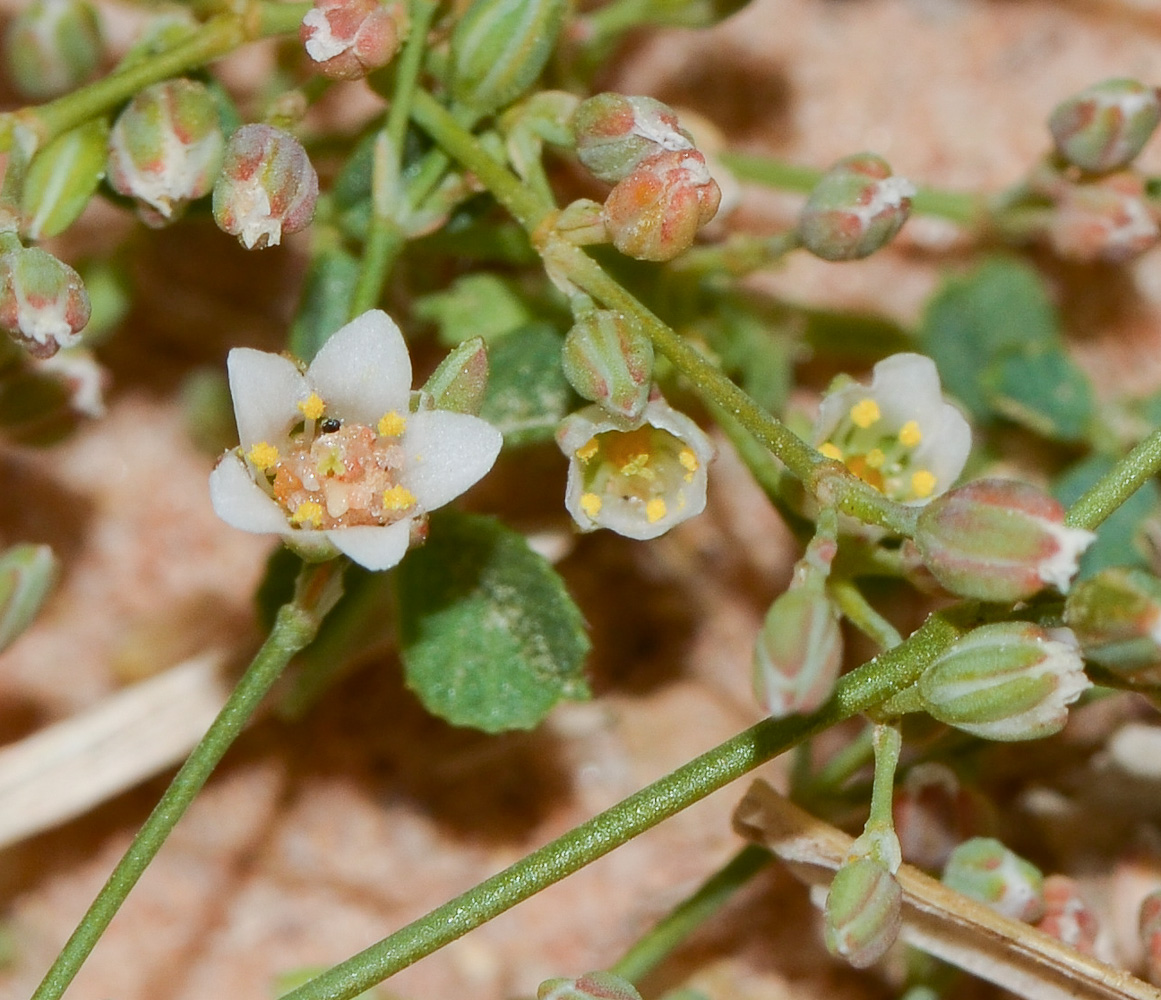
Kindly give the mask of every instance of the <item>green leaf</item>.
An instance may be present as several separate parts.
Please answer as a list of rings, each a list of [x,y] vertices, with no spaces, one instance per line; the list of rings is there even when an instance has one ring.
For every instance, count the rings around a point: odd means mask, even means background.
[[[65,231],[81,215],[105,175],[109,126],[107,119],[97,118],[59,136],[37,154],[29,167],[21,193],[21,212],[25,233],[29,239],[36,241],[53,237]]]
[[[584,699],[590,696],[581,668],[590,646],[581,614],[552,566],[529,548],[523,537],[492,518],[445,511],[432,517],[428,545],[412,551],[397,569],[400,649],[408,685],[429,711],[451,723],[491,732],[534,728],[561,699]]]
[[[546,323],[535,323],[505,337],[489,349],[490,372],[488,385],[479,415],[502,431],[507,446],[518,446],[551,439],[562,418],[575,406],[577,398],[564,376],[561,366],[562,336]]]
[[[982,376],[981,383],[989,403],[994,411],[1047,437],[1067,441],[1081,441],[1085,439],[1094,415],[1094,398],[1091,384],[1058,344],[1033,344],[1021,350],[1005,352],[995,359]]]
[[[319,252],[312,260],[305,279],[302,295],[288,339],[288,350],[297,357],[309,362],[330,336],[347,322],[354,292],[359,276],[359,262],[354,256],[339,247],[332,247]]]
[[[414,303],[414,315],[439,327],[439,340],[445,347],[452,347],[471,337],[481,337],[489,343],[529,323],[532,318],[532,312],[512,281],[492,274],[474,273],[460,277],[448,289],[422,297]]]

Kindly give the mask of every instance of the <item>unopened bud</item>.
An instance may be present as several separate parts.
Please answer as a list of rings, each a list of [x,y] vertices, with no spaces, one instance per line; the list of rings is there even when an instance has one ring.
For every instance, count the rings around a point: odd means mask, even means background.
[[[105,174],[109,127],[105,119],[97,118],[61,135],[38,152],[29,167],[21,193],[22,232],[31,240],[40,240],[59,235],[78,218],[92,197]]]
[[[1091,172],[1105,172],[1125,166],[1137,156],[1161,120],[1161,101],[1156,90],[1131,79],[1110,79],[1089,87],[1058,105],[1049,118],[1049,129],[1059,155],[1071,164]]]
[[[1161,666],[1161,579],[1142,569],[1116,567],[1103,570],[1076,585],[1069,594],[1065,606],[1065,623],[1075,632],[1086,659],[1124,676],[1131,677]]]
[[[1066,628],[1053,633],[1026,622],[1004,622],[978,627],[953,644],[931,664],[917,682],[924,709],[936,719],[984,739],[1011,741],[1043,738],[1059,731],[1067,721],[1067,707],[1092,685],[1084,673],[1079,653]]]
[[[1148,894],[1141,902],[1139,911],[1138,924],[1140,938],[1145,954],[1146,977],[1153,985],[1161,984],[1161,888]]]
[[[1093,956],[1099,927],[1096,914],[1081,896],[1077,884],[1073,879],[1060,875],[1051,875],[1044,880],[1043,889],[1045,913],[1036,925],[1039,930],[1064,943],[1084,954]]]
[[[759,703],[772,717],[779,718],[792,714],[810,712],[822,705],[832,692],[841,667],[843,647],[837,612],[821,587],[799,586],[786,591],[773,602],[766,615],[755,646],[753,666],[753,680],[755,695]]]
[[[8,647],[33,620],[55,582],[58,568],[56,558],[48,545],[21,544],[12,547],[0,554],[0,651]]]
[[[573,114],[572,127],[578,160],[597,178],[613,185],[627,177],[648,158],[659,152],[689,150],[694,148],[692,137],[680,126],[676,113],[662,102],[643,96],[627,96],[610,92],[596,95],[582,102]]]
[[[450,42],[452,67],[450,77],[450,91],[456,100],[481,115],[490,114],[512,103],[531,87],[543,70],[554,50],[568,11],[568,0],[474,0],[454,27]]]
[[[1025,922],[1034,922],[1044,914],[1043,875],[1036,867],[1010,850],[1000,841],[990,838],[973,838],[955,849],[943,873],[942,881],[946,886],[987,906],[1002,915]]]
[[[567,380],[581,396],[599,404],[611,412],[633,420],[640,417],[648,400],[652,378],[654,355],[652,341],[624,314],[609,310],[595,310],[580,317],[568,332],[562,348],[562,367]]]
[[[887,162],[874,154],[864,153],[844,158],[833,165],[819,181],[811,193],[800,216],[798,231],[804,247],[820,258],[831,261],[846,261],[864,258],[887,244],[899,231],[909,215],[915,187],[909,180],[893,175]]]
[[[213,188],[213,214],[218,227],[235,236],[247,250],[279,245],[283,233],[295,232],[310,224],[318,193],[318,177],[303,146],[291,134],[264,124],[248,124],[234,131],[227,145],[222,170]]]
[[[42,249],[34,247],[11,250],[0,255],[0,325],[35,358],[49,358],[61,348],[71,346],[79,341],[81,332],[89,320],[91,306],[81,278],[75,270]]]
[[[555,230],[568,241],[579,246],[607,243],[609,238],[604,216],[604,207],[599,203],[590,199],[578,199],[571,202],[560,211],[554,223]]]
[[[698,230],[715,216],[720,202],[720,189],[711,176],[701,153],[691,148],[685,151],[661,152],[646,160],[632,173],[613,188],[605,202],[604,211],[606,227],[614,245],[620,252],[640,260],[669,261],[692,245]]]
[[[156,84],[137,94],[115,121],[109,140],[109,182],[118,193],[137,199],[143,222],[158,227],[178,218],[187,203],[210,192],[221,165],[225,144],[214,99],[204,84],[181,77]]]
[[[37,100],[52,98],[72,90],[90,78],[100,63],[102,51],[101,32],[95,8],[84,0],[35,0],[18,14],[11,24],[5,38],[5,58],[15,85],[24,96]]]
[[[474,415],[478,414],[484,400],[489,372],[489,365],[486,344],[482,337],[474,337],[462,342],[448,354],[424,385],[422,391],[431,401],[433,408],[450,410]]]
[[[379,0],[316,0],[303,19],[299,34],[306,51],[320,73],[332,79],[343,80],[358,79],[389,63],[396,53],[407,32],[409,23],[408,6],[399,0],[384,3]]]
[[[610,972],[597,971],[588,973],[575,979],[555,978],[542,982],[537,991],[537,1000],[641,1000],[641,996],[637,989],[628,981]]]
[[[1049,221],[1048,234],[1054,249],[1063,257],[1085,263],[1096,261],[1123,263],[1151,249],[1161,237],[1161,232],[1148,204],[1144,179],[1132,174],[1125,173],[1102,179],[1100,183],[1069,185],[1062,191]]]
[[[845,959],[856,968],[865,968],[877,961],[896,940],[901,923],[902,891],[897,880],[881,862],[864,857],[844,864],[836,873],[825,902],[825,939],[828,951]]]
[[[1064,508],[1058,501],[1030,485],[1013,480],[988,479],[971,482],[938,497],[920,511],[914,538],[925,564],[943,587],[960,596],[1009,603],[1029,598],[1049,584],[1065,593],[1078,568],[1079,557],[1097,537],[1090,531],[1064,526]]]

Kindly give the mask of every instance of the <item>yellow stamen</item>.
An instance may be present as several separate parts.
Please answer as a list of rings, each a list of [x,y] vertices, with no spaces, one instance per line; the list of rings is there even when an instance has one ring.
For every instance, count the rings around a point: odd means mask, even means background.
[[[882,467],[886,460],[886,456],[882,450],[878,448],[874,448],[866,454],[865,459],[867,466],[873,469],[878,469]]]
[[[843,461],[844,457],[841,449],[831,442],[826,442],[819,446],[818,451],[827,458],[838,461]]]
[[[325,411],[325,402],[313,391],[306,400],[301,401],[297,404],[299,409],[308,420],[317,420],[322,416]]]
[[[595,518],[601,511],[603,504],[602,498],[593,492],[583,493],[580,499],[580,505],[585,514],[591,518]]]
[[[416,496],[403,485],[396,485],[384,491],[382,499],[384,509],[390,511],[400,511],[408,509],[416,503]]]
[[[323,509],[320,504],[312,501],[302,501],[291,515],[291,523],[302,525],[309,523],[316,528],[320,527],[323,515]]]
[[[900,430],[898,436],[899,442],[905,446],[911,448],[916,446],[923,440],[923,435],[917,422],[913,420],[907,422]]]
[[[592,437],[575,452],[577,458],[586,463],[595,456],[599,449],[599,443],[596,437]]]
[[[385,437],[398,437],[404,432],[406,425],[406,418],[395,411],[390,411],[380,418],[377,427],[379,435]]]
[[[641,453],[631,457],[621,465],[620,470],[621,474],[627,476],[641,476],[650,480],[654,478],[654,474],[648,467],[650,459],[650,455],[646,453]]]
[[[865,398],[853,406],[849,412],[850,418],[855,425],[862,429],[867,429],[877,422],[882,417],[878,404],[872,398]]]
[[[930,472],[926,470],[920,470],[912,474],[911,479],[911,490],[915,497],[920,499],[924,499],[930,496],[934,491],[936,484],[936,477]]]
[[[699,463],[696,454],[689,448],[684,448],[679,454],[678,458],[681,466],[691,473],[697,471],[699,467]]]
[[[278,463],[280,455],[277,448],[267,442],[261,441],[252,446],[247,456],[250,462],[261,471],[265,472]]]
[[[657,497],[650,500],[646,506],[646,516],[649,523],[655,523],[667,515],[667,506],[663,498]]]
[[[346,472],[346,468],[345,464],[340,457],[338,450],[330,450],[325,454],[323,458],[316,463],[316,471],[318,475],[324,476],[341,476]]]

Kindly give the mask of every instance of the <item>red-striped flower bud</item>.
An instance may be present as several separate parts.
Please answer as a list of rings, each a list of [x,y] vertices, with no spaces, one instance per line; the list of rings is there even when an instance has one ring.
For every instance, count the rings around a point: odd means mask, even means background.
[[[1103,570],[1076,585],[1069,594],[1065,606],[1065,622],[1076,635],[1086,659],[1126,677],[1137,678],[1161,668],[1161,579],[1143,570],[1117,566]]]
[[[49,358],[61,348],[71,346],[79,341],[81,332],[89,320],[91,308],[82,280],[75,270],[40,248],[19,248],[0,254],[0,325],[35,358]]]
[[[4,48],[6,60],[13,82],[23,95],[36,100],[44,100],[66,93],[88,80],[98,68],[102,52],[100,27],[95,8],[84,0],[35,0],[20,12],[12,22],[5,37]]]
[[[877,961],[896,940],[901,923],[902,890],[897,880],[883,863],[868,857],[862,857],[844,864],[835,874],[825,905],[825,942],[831,953],[846,959],[854,968],[865,968]]]
[[[1071,164],[1092,172],[1105,172],[1125,166],[1135,158],[1161,121],[1161,101],[1156,90],[1131,79],[1110,79],[1089,87],[1058,105],[1049,118],[1049,129],[1059,155]]]
[[[1048,226],[1048,234],[1053,247],[1062,257],[1086,263],[1099,260],[1121,264],[1151,249],[1161,237],[1161,231],[1149,207],[1143,178],[1128,172],[1104,178],[1098,183],[1068,185],[1062,189]]]
[[[1086,955],[1093,956],[1099,929],[1097,916],[1080,894],[1078,886],[1073,879],[1060,875],[1051,875],[1044,880],[1043,891],[1045,914],[1036,925],[1038,929]]]
[[[652,379],[654,355],[652,343],[631,320],[621,313],[609,310],[595,310],[577,319],[565,338],[562,350],[562,367],[567,380],[581,396],[599,404],[613,413],[634,421],[640,417],[648,400]]]
[[[841,667],[843,647],[838,614],[822,588],[814,586],[798,586],[788,590],[776,599],[767,612],[755,646],[753,665],[753,685],[757,702],[774,718],[813,711],[823,704],[832,692]]]
[[[694,149],[693,138],[680,126],[676,113],[662,102],[643,96],[626,96],[611,92],[596,95],[582,102],[573,114],[572,125],[578,159],[596,177],[613,185],[627,177],[648,158],[662,151],[680,151]]]
[[[612,973],[603,971],[594,971],[573,979],[559,978],[550,979],[541,983],[537,991],[537,1000],[641,1000],[640,994],[630,982]]]
[[[407,4],[399,0],[383,3],[378,0],[317,0],[303,19],[299,34],[307,53],[320,73],[332,79],[345,80],[357,79],[389,63],[396,53],[407,32],[409,21]]]
[[[1010,850],[1000,841],[990,838],[974,838],[958,846],[949,860],[941,881],[950,888],[982,903],[999,913],[1019,921],[1030,922],[1038,920],[1045,912],[1042,873],[1033,865]]]
[[[914,538],[926,566],[945,588],[960,596],[1009,603],[1029,598],[1048,585],[1065,592],[1077,571],[1079,557],[1097,537],[1090,531],[1064,526],[1064,508],[1058,501],[1030,485],[1013,480],[988,479],[971,482],[938,497],[920,511]]]

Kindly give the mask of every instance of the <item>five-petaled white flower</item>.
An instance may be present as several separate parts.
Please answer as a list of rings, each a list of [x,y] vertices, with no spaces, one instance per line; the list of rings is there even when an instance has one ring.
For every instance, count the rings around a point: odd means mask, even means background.
[[[323,559],[341,552],[370,570],[394,567],[406,553],[416,519],[458,497],[491,469],[502,444],[500,432],[477,416],[441,410],[409,411],[412,363],[398,326],[382,310],[366,312],[333,334],[304,371],[287,357],[242,347],[229,352],[229,380],[241,445],[222,458],[209,479],[215,513],[234,527],[255,533],[276,533],[306,558]]]
[[[971,429],[961,411],[944,399],[936,366],[928,357],[912,353],[900,353],[881,360],[874,367],[870,387],[854,382],[825,395],[814,425],[814,443],[823,454],[844,463],[856,475],[893,500],[913,505],[925,503],[950,488],[962,470],[971,449]]]

